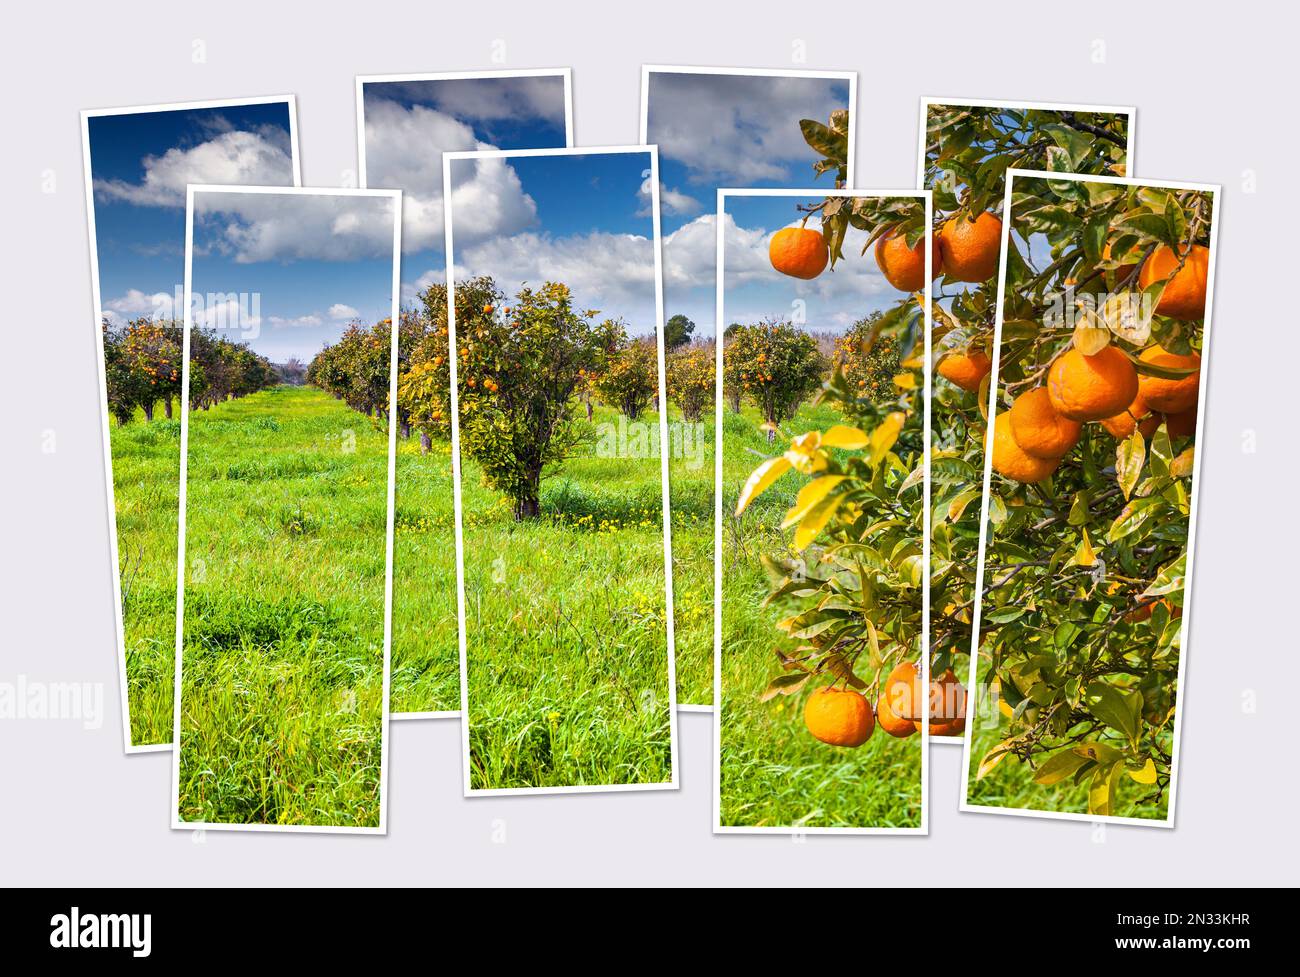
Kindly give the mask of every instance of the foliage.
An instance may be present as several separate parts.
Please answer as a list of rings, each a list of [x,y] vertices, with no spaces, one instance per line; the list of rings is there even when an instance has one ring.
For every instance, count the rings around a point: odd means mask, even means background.
[[[392,368],[391,357],[392,326],[391,319],[385,319],[369,329],[359,322],[352,322],[336,342],[323,348],[314,358],[308,369],[307,380],[346,402],[349,407],[366,415],[387,419]]]
[[[788,554],[764,557],[773,585],[767,601],[789,612],[778,626],[787,638],[776,652],[782,671],[765,690],[764,698],[798,693],[815,677],[824,676],[875,696],[886,673],[897,663],[919,657],[924,642],[921,597],[925,571],[922,547],[923,413],[920,409],[920,374],[925,360],[916,338],[923,326],[923,310],[909,301],[900,317],[873,344],[891,349],[898,365],[889,388],[865,396],[838,366],[818,401],[831,404],[849,422],[795,436],[786,452],[764,462],[752,473],[738,499],[737,516],[789,471],[807,478],[780,526],[795,530]]]
[[[596,326],[593,313],[574,310],[568,287],[558,282],[520,289],[512,309],[503,305],[505,297],[489,279],[475,279],[465,289],[467,295],[489,294],[492,301],[462,306],[462,286],[458,285],[455,333],[459,392],[460,449],[480,465],[487,483],[513,500],[516,519],[539,516],[541,479],[545,468],[562,462],[577,442],[578,431],[574,423],[573,398],[587,375],[604,368],[608,354],[616,348],[621,328],[609,322]]]
[[[764,322],[751,325],[736,326],[725,339],[724,362],[724,394],[729,390],[736,397],[745,396],[758,406],[767,424],[775,425],[793,416],[797,407],[820,389],[825,368],[814,337],[786,322]]]
[[[1087,424],[1081,439],[1049,480],[1028,486],[995,478],[987,507],[990,526],[980,641],[982,699],[996,683],[1005,710],[1000,742],[978,760],[977,778],[986,777],[1008,756],[1027,764],[1037,785],[1086,784],[1088,814],[1111,814],[1124,774],[1142,787],[1144,816],[1157,816],[1169,786],[1194,446],[1162,425],[1147,438],[1140,431],[1118,443],[1098,425]],[[1162,243],[1182,254],[1209,239],[1212,200],[1205,193],[1031,177],[1017,182],[1012,207],[999,387],[1000,410],[1017,394],[1041,385],[1051,362],[1073,345],[1091,351],[1110,343],[1130,357],[1140,375],[1189,375],[1138,360],[1138,352],[1157,344],[1177,353],[1200,349],[1202,325],[1152,314],[1165,283],[1155,281],[1140,294],[1128,289],[1136,278],[1135,257],[1145,260]],[[1033,257],[1046,253],[1041,271]],[[1107,292],[1118,276],[1118,293]]]
[[[695,323],[685,315],[678,313],[669,318],[664,327],[664,340],[665,350],[670,352],[690,343],[695,327]]]
[[[668,399],[682,411],[683,418],[689,423],[694,423],[713,410],[716,394],[716,347],[713,341],[703,341],[675,350],[666,357],[666,383]]]
[[[659,390],[658,351],[655,337],[629,338],[621,322],[610,321],[602,325],[608,336],[603,366],[591,377],[589,388],[600,402],[616,408],[630,420],[634,420],[657,399]],[[613,349],[608,348],[612,341]]]
[[[931,105],[926,123],[925,186],[934,192],[934,231],[951,219],[963,219],[989,211],[1001,214],[1007,169],[1021,168],[1124,175],[1128,119],[1122,115],[1051,110],[1027,110],[961,105]],[[988,395],[987,382],[977,393],[966,392],[936,374],[932,386],[931,545],[931,670],[937,673],[953,666],[957,657],[969,653],[975,593],[975,566],[982,512],[981,490]],[[938,277],[932,294],[932,362],[936,365],[949,355],[992,354],[997,294],[997,275],[982,284],[967,284]]]

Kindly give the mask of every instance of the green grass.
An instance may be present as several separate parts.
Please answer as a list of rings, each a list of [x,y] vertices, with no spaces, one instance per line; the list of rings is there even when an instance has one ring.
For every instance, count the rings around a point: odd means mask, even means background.
[[[715,424],[713,415],[705,415],[697,425],[687,425],[675,410],[670,416],[670,441],[675,446],[669,457],[673,583],[675,669],[678,705],[713,705],[713,699],[714,477],[714,454]]]
[[[465,561],[468,719],[471,787],[484,789],[664,783],[672,777],[660,462],[658,458],[599,457],[594,428],[583,422],[588,437],[568,461],[544,480],[539,520],[514,521],[509,500],[483,485],[480,469],[467,458],[462,467],[463,544]],[[594,422],[616,422],[616,413],[598,408]],[[658,416],[647,412],[639,421],[657,428]]]
[[[186,525],[186,573],[179,814],[183,820],[225,823],[375,827],[380,817],[385,559],[387,504],[387,436],[364,417],[314,387],[279,387],[190,414]]]
[[[976,701],[975,725],[972,737],[971,758],[967,784],[967,803],[993,807],[1082,814],[1088,814],[1088,778],[1077,786],[1068,779],[1054,786],[1042,786],[1033,782],[1033,769],[1012,756],[1005,757],[982,780],[975,777],[983,757],[1007,736],[1008,720],[998,712],[996,721],[991,721],[985,709]],[[1120,776],[1110,816],[1162,820],[1168,818],[1168,793],[1164,794],[1157,805],[1146,799],[1151,793],[1153,787],[1140,785],[1125,776]],[[1172,749],[1172,731],[1167,736],[1166,749]]]
[[[119,578],[121,585],[129,717],[132,746],[167,744],[172,740],[176,598],[176,577],[180,448],[180,421],[164,419],[160,407],[154,421],[147,422],[139,410],[130,423],[120,426],[111,420],[110,441],[114,486]]]
[[[418,437],[399,438],[397,450],[390,706],[392,713],[451,712],[460,710],[459,657],[456,611],[456,578],[454,506],[450,441],[435,441],[426,455],[421,453]]]
[[[801,693],[760,703],[759,695],[778,670],[773,650],[784,636],[773,627],[786,614],[776,607],[762,607],[770,585],[760,561],[762,554],[785,552],[791,533],[778,527],[805,478],[789,472],[747,509],[741,521],[732,518],[741,485],[760,461],[785,445],[768,443],[757,412],[747,405],[739,416],[726,409],[723,436],[723,492],[724,520],[722,582],[721,825],[728,826],[795,828],[824,827],[915,828],[921,824],[921,736],[898,740],[878,730],[864,746],[854,749],[831,747],[812,738],[802,722],[803,708],[812,683]],[[794,434],[844,421],[833,408],[804,406],[784,428]]]

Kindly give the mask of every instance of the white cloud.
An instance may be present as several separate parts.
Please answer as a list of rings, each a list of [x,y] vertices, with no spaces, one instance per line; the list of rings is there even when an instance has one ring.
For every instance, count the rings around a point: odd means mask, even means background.
[[[660,193],[661,210],[665,213],[671,215],[682,216],[697,212],[704,206],[697,199],[675,188],[663,187]]]
[[[196,242],[202,229],[205,245],[242,263],[266,261],[312,260],[345,261],[391,256],[393,231],[392,200],[380,197],[284,194],[209,193],[196,195]]]
[[[351,306],[341,303],[335,303],[330,306],[328,310],[329,317],[336,320],[350,320],[358,318],[359,314],[358,310]]]
[[[405,106],[379,98],[366,104],[366,141],[367,185],[403,190],[403,250],[406,254],[443,246],[444,237],[442,154],[446,152],[488,150],[494,147],[477,139],[470,127],[450,115],[424,105]],[[512,233],[525,227],[535,216],[535,207],[511,169],[501,162],[495,167],[475,166],[472,177],[462,177],[453,199],[459,203],[463,192],[467,200],[493,200],[496,221],[487,233]],[[491,215],[485,213],[482,220],[492,220]]]
[[[655,304],[653,241],[637,235],[599,232],[556,238],[529,232],[457,251],[456,272],[457,279],[489,274],[507,294],[514,294],[524,282],[535,286],[547,281],[561,281],[570,287],[579,308],[598,308],[603,316],[624,317],[632,331],[643,334],[654,328]]]
[[[278,328],[313,328],[321,326],[323,321],[320,315],[313,313],[292,317],[270,316],[267,322],[272,326]]]
[[[432,106],[449,115],[486,122],[513,120],[544,120],[556,126],[563,126],[565,117],[564,79],[558,75],[500,78],[439,79],[403,82],[369,82],[365,87],[367,117],[376,102],[396,98]]]
[[[191,148],[171,148],[160,156],[147,156],[141,161],[145,172],[142,181],[136,184],[121,180],[96,180],[94,186],[97,196],[103,200],[118,200],[141,206],[185,207],[187,184],[257,185],[290,186],[293,179],[292,159],[287,149],[267,133],[227,130]]]
[[[810,151],[797,125],[803,117],[825,122],[834,109],[847,107],[832,92],[845,82],[826,79],[727,75],[707,75],[661,72],[651,75],[648,141],[659,145],[661,157],[687,165],[692,181],[741,186],[764,180],[784,180],[794,176],[812,179]],[[807,170],[791,169],[793,161],[800,161]]]
[[[160,319],[171,319],[176,305],[176,298],[174,293],[159,292],[150,294],[131,288],[123,295],[105,302],[100,315],[107,317],[112,322],[119,325],[130,319],[145,317]]]
[[[816,296],[826,299],[841,299],[852,296],[861,297],[882,295],[893,290],[880,272],[870,250],[863,256],[862,250],[869,237],[868,232],[851,227],[847,231],[842,247],[844,258],[815,279],[805,280],[781,276],[772,269],[769,256],[770,240],[779,228],[771,230],[739,228],[732,223],[727,229],[725,263],[728,289],[765,280],[778,281],[789,287],[799,296]],[[798,226],[800,222],[794,221],[789,226]],[[809,226],[817,227],[815,219]]]
[[[454,214],[454,245],[457,250],[490,239],[515,234],[532,225],[537,219],[536,202],[524,191],[517,173],[503,157],[453,161],[452,169],[452,203]]]

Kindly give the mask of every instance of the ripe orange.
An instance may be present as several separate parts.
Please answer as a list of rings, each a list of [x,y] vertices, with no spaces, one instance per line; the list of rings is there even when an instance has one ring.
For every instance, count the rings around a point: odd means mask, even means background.
[[[1194,436],[1196,432],[1197,414],[1197,408],[1194,404],[1189,410],[1165,415],[1168,433],[1171,438],[1177,438]]]
[[[914,247],[908,248],[905,235],[895,231],[880,238],[876,243],[875,256],[879,268],[886,279],[894,288],[907,292],[914,292],[924,288],[926,281],[924,239],[919,240]],[[942,261],[937,236],[931,236],[932,271],[936,276],[940,273]]]
[[[1168,610],[1171,618],[1182,618],[1182,608],[1172,604],[1166,597],[1161,600],[1142,605],[1124,615],[1124,620],[1131,623],[1135,623],[1147,620],[1152,616],[1153,608],[1157,605],[1164,605]]]
[[[930,682],[929,711],[930,722],[947,723],[965,718],[967,691],[950,667],[937,679]]]
[[[951,219],[942,226],[939,233],[940,253],[944,272],[949,279],[970,283],[981,283],[993,277],[997,272],[1001,247],[1002,221],[992,213],[984,212],[973,222],[962,216]]]
[[[769,258],[774,269],[784,274],[801,279],[813,279],[822,273],[829,261],[829,248],[821,232],[804,227],[788,227],[775,232],[769,246]]]
[[[1194,369],[1194,372],[1180,379],[1174,380],[1146,375],[1139,376],[1140,397],[1154,410],[1169,413],[1178,413],[1194,407],[1198,401],[1200,356],[1194,352],[1187,355],[1170,353],[1157,345],[1142,352],[1140,360],[1157,366],[1176,369]]]
[[[929,722],[929,732],[931,736],[957,736],[964,732],[965,724],[965,717],[946,722]],[[915,722],[914,726],[919,730],[920,724]]]
[[[1125,410],[1138,393],[1138,375],[1127,355],[1113,345],[1108,345],[1093,355],[1084,354],[1073,347],[1054,361],[1049,372],[1047,387],[1052,405],[1058,414],[1075,421],[1095,421],[1111,417]]]
[[[1179,257],[1168,246],[1160,245],[1145,262],[1139,275],[1139,286],[1144,289],[1155,282],[1169,279],[1155,310],[1157,314],[1179,319],[1203,319],[1208,282],[1208,249],[1199,245],[1193,246],[1181,270],[1175,272]]]
[[[1028,454],[1037,458],[1050,460],[1062,457],[1070,451],[1078,441],[1082,427],[1080,423],[1060,416],[1052,406],[1050,397],[1045,387],[1037,387],[1015,398],[1009,412],[1011,430],[1018,445]]]
[[[901,662],[892,669],[885,681],[883,695],[888,701],[890,712],[901,719],[914,720],[920,716],[923,693],[920,671],[913,662]]]
[[[1028,454],[1018,445],[1012,431],[1010,413],[1004,411],[997,414],[994,424],[994,436],[992,450],[992,468],[1005,477],[1023,483],[1032,483],[1042,481],[1051,475],[1059,465],[1059,459],[1041,459]]]
[[[1150,438],[1162,422],[1160,415],[1151,411],[1143,400],[1140,391],[1127,409],[1111,417],[1102,419],[1099,423],[1117,440],[1125,440],[1132,436],[1135,428],[1140,430],[1144,437]]]
[[[1140,248],[1132,248],[1124,257],[1135,257],[1134,262],[1123,262],[1114,271],[1109,273],[1111,277],[1107,280],[1112,286],[1128,279],[1137,263],[1136,259],[1140,257]],[[1112,253],[1111,245],[1108,241],[1103,250],[1102,255],[1102,260],[1110,260]]]
[[[906,738],[917,731],[915,723],[910,720],[897,716],[890,707],[888,691],[882,691],[878,698],[876,706],[876,720],[879,726],[889,735],[899,738]]]
[[[944,357],[937,365],[937,373],[960,388],[969,392],[978,392],[982,381],[991,371],[991,361],[983,351],[975,350],[967,354],[954,353]]]
[[[816,689],[808,698],[804,712],[804,719],[807,727],[814,737],[823,742],[836,746],[857,747],[866,742],[873,733],[875,722],[870,705],[862,694],[852,689],[839,689],[829,686]]]

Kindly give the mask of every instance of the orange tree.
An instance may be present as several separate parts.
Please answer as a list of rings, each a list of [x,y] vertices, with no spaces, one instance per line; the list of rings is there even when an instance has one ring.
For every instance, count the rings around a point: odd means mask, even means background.
[[[1095,816],[1115,813],[1127,782],[1125,808],[1138,816],[1163,816],[1169,786],[1202,335],[1212,201],[1202,192],[1034,177],[1018,179],[1013,191],[997,411],[991,439],[993,478],[987,516],[989,530],[979,639],[981,703],[1000,698],[997,740],[975,751],[971,798],[978,801],[984,780],[1036,785],[1045,803],[1082,807]],[[1068,787],[1083,792],[1073,799],[1048,799]]]
[[[817,400],[834,406],[846,422],[793,437],[787,451],[760,464],[741,490],[735,517],[785,474],[793,471],[805,480],[780,526],[793,532],[788,551],[764,557],[774,584],[767,601],[787,614],[776,627],[786,636],[775,647],[780,670],[761,696],[765,699],[812,690],[805,699],[804,720],[812,736],[831,745],[859,746],[880,726],[893,736],[907,737],[927,720],[926,699],[952,699],[945,688],[956,680],[947,675],[922,691],[917,663],[924,643],[922,600],[925,570],[923,547],[924,414],[921,399],[924,362],[924,298],[908,294],[886,310],[864,318],[837,344],[837,365]],[[832,266],[844,258],[843,247],[849,227],[867,232],[863,253],[880,242],[896,241],[908,254],[924,253],[926,234],[923,203],[916,198],[827,198],[807,211],[821,216],[821,232]],[[747,380],[756,356],[731,363],[732,349],[745,335],[741,326],[732,330],[724,358],[724,372],[732,382]]]
[[[105,337],[106,371],[110,407],[120,423],[127,423],[137,407],[142,411],[146,420],[152,420],[155,407],[160,401],[164,404],[166,417],[171,418],[173,401],[181,394],[183,345],[183,325],[171,320],[154,320],[146,317],[133,320],[117,331],[104,322]]]
[[[456,286],[456,348],[461,450],[481,465],[487,484],[511,498],[516,519],[536,518],[540,513],[540,485],[545,469],[564,460],[578,439],[572,403],[586,375],[603,367],[610,344],[610,326],[594,324],[595,311],[575,311],[568,286],[552,282],[521,289],[511,307],[504,307],[505,295],[488,279],[475,279],[467,291],[476,297],[487,296],[488,300],[462,310],[461,285]]]
[[[698,422],[705,414],[713,410],[716,393],[716,358],[715,344],[711,341],[693,343],[669,353],[666,359],[666,382],[668,399],[681,410],[684,420],[690,423]]]
[[[964,661],[970,647],[981,502],[984,441],[1001,238],[1001,211],[1007,170],[1012,167],[1078,173],[1125,174],[1128,119],[1124,115],[959,105],[931,105],[926,123],[925,186],[933,191],[937,271],[932,308],[932,358],[936,373],[932,387],[931,668],[939,673]]]
[[[589,388],[599,401],[617,409],[630,420],[635,421],[645,409],[654,402],[659,390],[658,357],[657,343],[654,337],[629,338],[622,322],[608,319],[602,326],[607,338],[603,368],[590,379]]]
[[[724,364],[724,387],[738,392],[757,406],[769,428],[769,440],[774,436],[774,426],[792,417],[800,405],[820,389],[825,366],[814,337],[785,322],[765,322],[751,325],[739,325],[730,329],[725,339]]]

